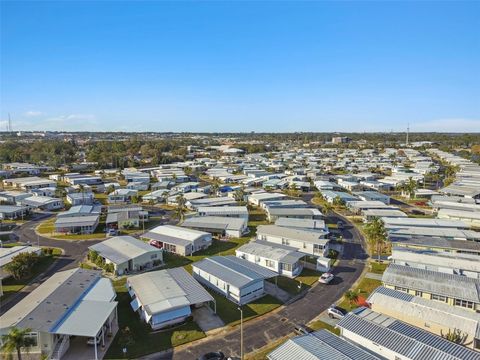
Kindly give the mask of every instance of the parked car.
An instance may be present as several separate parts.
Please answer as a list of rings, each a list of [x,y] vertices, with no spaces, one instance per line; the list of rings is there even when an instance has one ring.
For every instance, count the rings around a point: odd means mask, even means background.
[[[220,352],[210,352],[205,354],[197,359],[198,360],[222,360],[226,359],[224,353],[219,351]]]
[[[108,229],[107,234],[107,235],[111,236],[115,236],[118,235],[118,230],[116,229]]]
[[[311,332],[308,329],[301,325],[296,325],[294,328],[294,332],[298,335],[305,335]]]
[[[341,230],[342,229],[344,228],[344,223],[342,221],[338,221],[337,224],[337,228]]]
[[[347,312],[345,310],[334,305],[332,305],[327,309],[327,313],[330,318],[335,319],[341,319],[345,316]]]
[[[326,272],[320,276],[318,281],[321,283],[325,284],[329,284],[334,278],[334,275],[330,273]]]
[[[156,240],[150,240],[149,243],[149,245],[153,246],[157,248],[161,249],[163,248],[163,244],[160,242]]]

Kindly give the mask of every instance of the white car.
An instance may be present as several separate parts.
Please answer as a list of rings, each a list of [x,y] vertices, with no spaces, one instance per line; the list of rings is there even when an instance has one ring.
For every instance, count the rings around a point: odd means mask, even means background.
[[[346,315],[346,311],[334,305],[331,305],[327,310],[327,312],[328,316],[332,319],[341,319]]]
[[[334,278],[334,275],[330,273],[326,272],[328,273],[325,273],[320,276],[318,281],[321,283],[325,284],[329,284]]]

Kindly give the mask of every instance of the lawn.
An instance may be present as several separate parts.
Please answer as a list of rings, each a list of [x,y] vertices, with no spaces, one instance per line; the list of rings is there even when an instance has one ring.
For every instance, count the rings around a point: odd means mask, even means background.
[[[238,309],[238,305],[229,300],[224,296],[212,290],[207,289],[214,298],[216,302],[217,313],[226,325],[232,326],[240,323],[240,312]],[[243,306],[243,320],[247,321],[259,316],[267,313],[281,306],[283,304],[279,300],[269,295],[267,295]]]
[[[372,273],[381,274],[383,274],[387,267],[388,267],[388,263],[380,263],[376,261],[371,261],[370,264],[370,268]]]
[[[13,277],[9,277],[3,280],[2,283],[3,294],[0,298],[1,301],[5,300],[8,297],[24,288],[27,285],[37,276],[47,270],[57,257],[61,255],[61,249],[54,248],[52,255],[47,255],[43,256],[37,264],[33,268],[30,276],[26,278],[18,280],[14,279]],[[22,245],[24,244],[8,244],[9,246]]]
[[[340,330],[331,325],[319,320],[315,321],[314,321],[308,324],[308,327],[313,330],[316,331],[323,329],[327,330],[337,335],[340,335]]]
[[[294,295],[298,294],[301,291],[310,288],[318,279],[321,273],[313,270],[304,268],[301,274],[294,279],[282,276],[277,276],[277,286],[291,294]],[[275,284],[275,279],[274,278],[266,280]],[[299,288],[299,282],[303,283],[300,290]]]
[[[108,194],[102,193],[95,193],[95,199],[99,201],[101,204],[106,205],[107,205],[108,201]]]
[[[382,282],[378,280],[367,278],[363,278],[354,290],[358,292],[359,296],[359,300],[357,304],[350,304],[350,302],[344,298],[342,300],[338,305],[339,307],[343,308],[348,311],[350,311],[356,308],[361,305],[361,302],[365,300],[376,288],[382,285]]]
[[[119,322],[119,329],[129,328],[133,337],[133,343],[128,348],[128,358],[133,359],[149,354],[161,351],[205,337],[205,335],[195,322],[189,321],[184,324],[169,330],[153,332],[149,326],[141,320],[138,314],[131,309],[130,304],[131,299],[125,287],[125,279],[115,281],[114,283],[117,294]],[[123,358],[122,347],[119,343],[120,331],[119,331],[108,350],[104,358],[107,359],[116,359]]]
[[[51,237],[55,239],[66,240],[83,240],[102,239],[106,237],[105,228],[105,222],[101,220],[94,234],[77,234],[67,235],[69,234],[55,235],[53,230],[55,230],[54,225],[56,218],[52,218],[42,222],[38,227],[37,225],[36,231],[40,234],[45,235]]]

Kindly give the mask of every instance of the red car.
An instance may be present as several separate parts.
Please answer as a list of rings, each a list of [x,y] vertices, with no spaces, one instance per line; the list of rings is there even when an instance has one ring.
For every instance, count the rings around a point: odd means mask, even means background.
[[[157,248],[162,249],[163,247],[163,243],[160,242],[156,240],[150,240],[149,243],[149,245],[153,246]]]

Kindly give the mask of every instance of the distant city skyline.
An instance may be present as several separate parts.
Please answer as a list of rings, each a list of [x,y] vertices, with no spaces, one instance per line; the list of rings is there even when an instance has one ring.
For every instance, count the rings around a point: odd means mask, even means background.
[[[480,132],[480,2],[148,2],[76,2],[45,2],[1,1],[0,64],[0,131],[6,131],[10,112],[13,130],[205,132],[377,132],[406,131],[408,123],[412,132]]]

